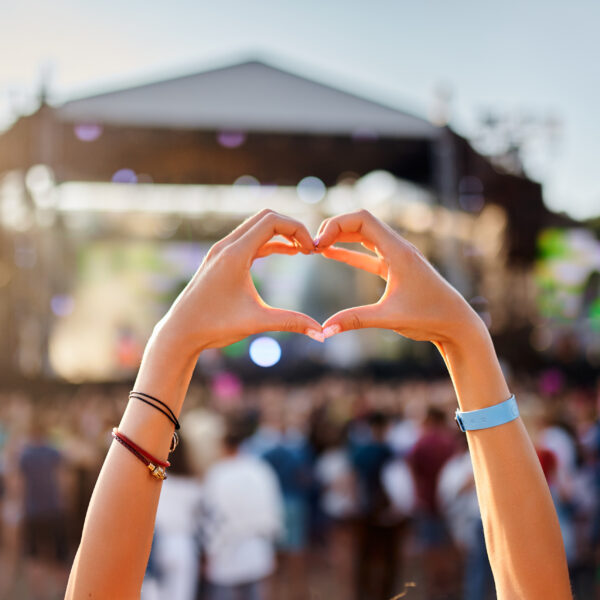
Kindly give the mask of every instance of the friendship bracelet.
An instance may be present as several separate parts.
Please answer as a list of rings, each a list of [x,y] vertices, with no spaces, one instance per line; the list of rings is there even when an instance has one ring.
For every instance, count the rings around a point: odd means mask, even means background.
[[[169,461],[160,461],[144,450],[123,434],[115,427],[113,431],[116,435],[138,452],[148,459],[162,467],[166,468],[170,466]]]
[[[160,461],[158,460],[135,444],[128,438],[118,431],[116,427],[112,431],[112,437],[127,449],[142,462],[147,466],[153,476],[159,480],[163,480],[167,478],[166,471],[166,467],[170,466],[169,461]]]
[[[180,424],[176,416],[170,407],[166,404],[157,398],[145,393],[132,390],[129,394],[129,398],[134,398],[143,402],[151,406],[165,415],[174,425],[176,430],[180,430]],[[156,402],[162,406],[166,409],[166,411],[152,403],[151,401]]]

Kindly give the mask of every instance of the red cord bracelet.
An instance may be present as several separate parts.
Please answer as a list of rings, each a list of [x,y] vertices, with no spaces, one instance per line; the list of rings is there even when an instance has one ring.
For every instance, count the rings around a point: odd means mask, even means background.
[[[169,461],[161,461],[157,459],[134,443],[134,442],[123,434],[115,427],[113,430],[115,436],[120,438],[138,452],[154,463],[165,468],[170,467]]]
[[[112,432],[113,438],[126,448],[150,469],[152,475],[157,478],[162,480],[166,479],[166,468],[170,466],[169,461],[160,461],[141,448],[124,435],[115,427]]]

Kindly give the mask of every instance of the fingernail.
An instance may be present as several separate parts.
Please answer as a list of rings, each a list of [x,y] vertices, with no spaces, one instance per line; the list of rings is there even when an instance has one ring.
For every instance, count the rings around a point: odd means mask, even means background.
[[[320,237],[317,237],[314,241],[313,243],[315,248],[317,248],[319,245],[320,241]]]
[[[341,326],[336,324],[324,328],[323,333],[325,339],[326,339],[335,335],[341,332]]]
[[[318,331],[313,329],[307,329],[305,334],[316,341],[323,343],[325,339],[324,333]]]

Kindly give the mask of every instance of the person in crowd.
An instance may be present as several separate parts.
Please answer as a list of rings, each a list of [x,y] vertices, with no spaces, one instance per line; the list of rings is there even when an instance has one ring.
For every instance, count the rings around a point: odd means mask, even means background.
[[[347,427],[328,418],[320,424],[319,432],[324,448],[314,466],[315,479],[319,488],[319,507],[326,518],[325,526],[327,555],[331,568],[335,587],[341,597],[351,599],[355,594],[355,579],[354,575],[356,547],[355,540],[355,521],[358,511],[358,493],[356,475],[351,463],[347,435]]]
[[[21,549],[22,524],[24,511],[22,493],[22,480],[19,467],[19,460],[25,440],[23,433],[23,409],[28,410],[30,404],[27,398],[19,395],[5,394],[0,399],[2,438],[0,452],[0,600],[9,600],[16,597],[16,591]]]
[[[383,484],[383,469],[394,455],[386,442],[386,438],[389,422],[388,416],[384,412],[372,411],[366,418],[367,431],[355,441],[351,441],[351,462],[356,474],[358,489],[358,512],[356,522],[356,542],[357,546],[355,568],[357,600],[387,600],[393,595],[398,564],[397,520],[393,512],[390,500]]]
[[[443,466],[440,473],[437,488],[437,499],[441,514],[446,523],[454,544],[462,556],[464,571],[462,583],[462,600],[485,600],[493,595],[493,577],[485,547],[484,534],[475,486],[472,461],[465,438],[459,439],[456,452]]]
[[[42,415],[34,414],[31,424],[29,440],[22,449],[19,461],[19,465],[22,482],[24,511],[23,515],[24,551],[26,557],[28,581],[31,588],[31,600],[39,600],[53,597],[56,592],[64,588],[68,573],[67,566],[69,557],[66,520],[65,482],[66,468],[63,458],[59,452],[48,440],[46,424]]]
[[[276,477],[269,465],[257,458],[240,451],[240,446],[248,434],[248,427],[242,418],[230,416],[223,441],[223,456],[207,472],[203,481],[202,536],[206,567],[205,571],[206,579],[210,586],[209,596],[210,600],[261,600],[265,597],[267,580],[274,572],[276,564],[275,542],[283,533],[283,514],[281,493]]]
[[[537,450],[552,496],[557,512],[568,564],[573,565],[576,560],[575,527],[574,519],[575,515],[575,482],[579,461],[578,443],[573,431],[563,419],[546,415],[545,423],[537,438]]]
[[[196,600],[198,587],[200,558],[199,549],[200,545],[199,534],[202,506],[202,485],[190,466],[185,438],[181,437],[178,446],[178,452],[172,454],[169,476],[163,485],[157,510],[153,548],[152,572],[154,576],[144,586],[143,600]]]
[[[368,212],[360,211],[325,219],[315,240],[302,223],[268,210],[253,216],[211,248],[195,275],[154,330],[147,345],[134,388],[159,400],[160,404],[130,399],[95,487],[67,590],[66,600],[92,598],[138,598],[151,545],[156,511],[172,438],[198,356],[204,349],[225,346],[253,334],[273,330],[294,331],[320,341],[348,330],[371,327],[387,328],[412,339],[433,341],[447,365],[458,400],[460,423],[468,437],[488,551],[499,600],[567,600],[571,595],[566,560],[555,509],[536,454],[505,381],[486,326],[460,294],[446,282],[417,249]],[[248,564],[261,561],[263,577],[272,570],[272,555],[263,537],[275,533],[276,479],[251,458],[238,455],[239,437],[225,439],[226,456],[206,478],[204,492],[207,504],[222,508],[219,519],[215,511],[207,546],[208,572],[218,593],[236,594],[231,588],[247,578]],[[302,313],[269,307],[261,300],[252,282],[250,268],[254,259],[274,252],[319,254],[380,276],[387,282],[384,294],[376,304],[345,309],[320,324]],[[335,242],[360,242],[373,253],[369,254],[335,246]],[[252,534],[242,546],[230,544],[251,528]],[[265,514],[258,508],[268,494],[273,504]],[[232,578],[231,561],[219,562],[226,554],[239,569]],[[271,240],[281,234],[285,241]]]
[[[453,588],[457,583],[455,570],[452,559],[453,549],[445,522],[440,513],[437,500],[437,488],[440,471],[455,451],[454,432],[447,426],[446,412],[436,406],[430,406],[427,410],[422,431],[408,458],[415,482],[417,501],[415,516],[416,535],[423,552],[423,563],[429,598],[441,597],[449,588]]]
[[[281,556],[281,575],[279,579],[286,589],[279,594],[291,600],[304,600],[307,596],[307,565],[306,548],[308,543],[309,509],[310,494],[313,486],[311,452],[305,435],[298,422],[295,427],[284,424],[275,443],[262,454],[262,458],[271,466],[276,475],[282,493],[284,514],[284,534],[279,544]]]

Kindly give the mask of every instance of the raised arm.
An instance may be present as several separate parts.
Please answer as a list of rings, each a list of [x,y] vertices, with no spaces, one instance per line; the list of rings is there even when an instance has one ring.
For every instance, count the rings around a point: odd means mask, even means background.
[[[501,371],[487,328],[459,293],[439,275],[416,248],[366,211],[326,219],[319,230],[318,250],[325,256],[377,274],[387,281],[385,292],[376,304],[344,310],[327,320],[323,325],[326,338],[345,330],[369,327],[389,328],[409,338],[432,341],[442,354],[453,382],[461,411],[471,411],[498,404],[511,395]],[[538,458],[522,422],[520,418],[506,424],[467,433],[488,552],[495,580],[498,598],[502,600],[565,600],[571,597],[565,554],[556,513]],[[360,242],[375,254],[368,254],[335,247],[334,242]]]
[[[269,330],[294,331],[322,339],[321,325],[303,314],[269,307],[259,298],[248,271],[254,258],[274,252],[293,254],[297,252],[310,253],[313,249],[313,239],[302,224],[269,211],[263,211],[245,222],[228,236],[213,246],[193,278],[155,329],[147,345],[134,389],[154,396],[169,406],[175,415],[179,415],[198,354],[205,348],[224,346],[252,334]],[[149,554],[161,484],[136,457],[120,444],[112,444],[95,487],[86,518],[82,538],[69,579],[66,599],[110,599],[126,600],[138,598]],[[161,460],[166,460],[174,429],[173,425],[164,415],[138,400],[130,400],[118,429],[145,451]],[[284,236],[289,242],[268,241],[277,234]]]

